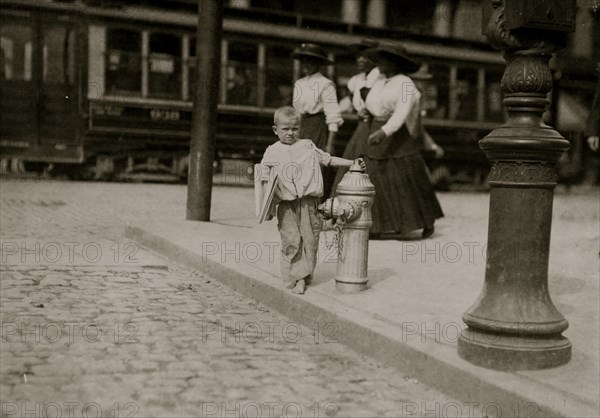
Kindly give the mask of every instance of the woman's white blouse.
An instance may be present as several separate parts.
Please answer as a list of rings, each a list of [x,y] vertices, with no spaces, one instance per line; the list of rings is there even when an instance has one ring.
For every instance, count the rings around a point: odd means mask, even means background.
[[[419,103],[421,95],[413,81],[408,77],[402,74],[398,74],[390,78],[381,78],[377,80],[367,96],[366,103],[366,108],[376,119],[383,120],[387,120],[386,124],[381,128],[388,137],[397,131],[405,124],[410,134],[414,136],[418,129]]]
[[[375,83],[378,79],[383,77],[377,67],[374,67],[368,74],[362,73],[358,74],[354,76],[349,80],[347,85],[348,89],[352,95],[352,103],[355,110],[359,112],[365,109],[365,103],[362,97],[361,98],[360,90],[365,87],[371,89]]]
[[[330,132],[337,132],[343,121],[338,103],[335,84],[330,80],[325,77],[319,72],[302,78],[295,83],[293,101],[293,107],[302,114],[316,114],[324,111],[327,126]]]

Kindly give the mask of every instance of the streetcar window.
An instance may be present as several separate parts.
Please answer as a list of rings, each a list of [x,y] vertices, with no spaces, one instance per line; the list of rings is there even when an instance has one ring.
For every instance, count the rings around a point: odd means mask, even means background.
[[[105,64],[106,68],[105,83],[108,94],[117,94],[122,93],[139,95],[141,91],[141,34],[136,31],[124,29],[109,29],[107,32],[107,48]]]
[[[187,64],[189,69],[188,72],[188,77],[189,81],[188,86],[189,90],[188,96],[192,101],[195,95],[196,73],[196,37],[190,38],[188,56],[189,56]]]
[[[476,69],[466,68],[458,68],[455,88],[456,90],[456,113],[455,118],[458,120],[473,121],[477,120],[477,87],[478,73]]]
[[[432,33],[432,26],[436,19],[449,19],[449,17],[435,15],[436,2],[432,1],[412,0],[402,0],[402,7],[398,7],[397,2],[387,2],[386,11],[386,22],[388,27],[401,28],[401,30],[420,33]],[[445,9],[444,12],[449,13]]]
[[[265,96],[266,106],[271,107],[277,107],[285,105],[291,105],[293,98],[293,62],[290,55],[293,51],[293,48],[282,46],[268,46],[266,53],[266,92]]]
[[[320,17],[325,16],[332,21],[340,18],[342,7],[340,0],[329,0],[327,1],[316,1],[306,2],[298,1],[294,2],[294,12],[300,14],[310,16],[318,16]]]
[[[43,35],[43,82],[63,84],[73,84],[75,80],[75,33],[73,29],[64,27],[55,26],[44,28]]]
[[[502,97],[500,84],[503,73],[500,71],[491,71],[487,70],[486,75],[485,109],[485,116],[487,120],[499,122],[504,121],[504,112],[502,104]]]
[[[32,28],[26,25],[10,24],[3,23],[0,29],[0,45],[1,49],[0,62],[0,78],[8,80],[19,80],[30,81],[32,77]]]
[[[227,104],[244,105],[257,105],[257,83],[258,79],[257,74],[258,67],[257,63],[258,57],[258,46],[254,44],[245,43],[237,42],[230,42],[228,46],[228,60],[225,72],[226,84],[226,93],[225,95]]]
[[[425,85],[424,100],[423,98],[422,109],[426,110],[428,117],[439,119],[445,119],[449,117],[450,70],[448,66],[434,64],[430,66],[430,72],[433,77]]]
[[[151,33],[149,41],[148,74],[149,74],[148,94],[150,97],[171,98],[181,98],[181,37],[176,35],[156,33]]]
[[[439,94],[438,93],[439,90],[438,85],[434,84],[435,83],[424,82],[421,91],[422,96],[421,99],[421,109],[427,112],[425,114],[435,115],[436,110],[438,107]],[[445,115],[441,116],[435,116],[443,118],[446,117]]]

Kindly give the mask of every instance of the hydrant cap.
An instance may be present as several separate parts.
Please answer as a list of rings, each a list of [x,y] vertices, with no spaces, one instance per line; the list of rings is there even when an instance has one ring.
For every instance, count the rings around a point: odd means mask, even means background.
[[[365,170],[361,168],[360,163],[359,165],[356,161],[350,166],[349,171],[352,172],[357,172],[364,173],[365,171]]]
[[[348,196],[357,195],[367,195],[365,196],[375,195],[375,188],[373,184],[370,180],[368,174],[358,171],[350,171],[344,175],[338,186],[337,191],[338,195],[344,195]]]

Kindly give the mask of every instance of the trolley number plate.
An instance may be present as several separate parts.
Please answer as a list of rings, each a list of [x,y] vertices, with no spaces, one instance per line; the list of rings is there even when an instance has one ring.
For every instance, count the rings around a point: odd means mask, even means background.
[[[181,117],[180,112],[176,110],[153,109],[150,112],[150,116],[152,120],[169,121],[179,121]]]

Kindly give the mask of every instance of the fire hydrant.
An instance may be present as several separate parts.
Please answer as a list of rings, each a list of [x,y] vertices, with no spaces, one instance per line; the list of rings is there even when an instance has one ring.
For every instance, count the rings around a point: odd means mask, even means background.
[[[335,228],[338,235],[338,258],[335,281],[337,290],[346,293],[351,293],[366,290],[368,279],[367,273],[368,257],[369,230],[372,224],[371,208],[373,204],[375,193],[375,188],[368,176],[358,164],[354,164],[344,176],[337,189],[337,197],[327,199],[319,208],[326,219],[331,219],[335,221]]]

